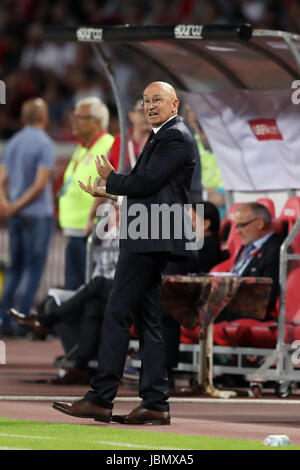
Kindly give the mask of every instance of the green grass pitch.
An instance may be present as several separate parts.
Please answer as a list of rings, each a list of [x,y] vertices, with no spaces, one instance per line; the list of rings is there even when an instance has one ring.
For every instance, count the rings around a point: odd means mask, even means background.
[[[176,450],[248,450],[277,449],[264,446],[262,442],[202,436],[185,435],[138,430],[126,430],[104,426],[96,426],[48,423],[0,418],[0,450],[13,450],[17,449],[24,450],[125,450],[149,450],[153,451]],[[289,450],[296,449],[300,450],[300,446],[289,446],[279,448]]]

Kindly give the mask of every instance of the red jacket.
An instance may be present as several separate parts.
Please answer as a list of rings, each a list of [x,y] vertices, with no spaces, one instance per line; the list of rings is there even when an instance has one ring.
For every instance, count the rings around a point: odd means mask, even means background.
[[[127,135],[127,149],[125,161],[125,168],[124,172],[129,173],[132,168],[130,161],[130,148],[134,149],[133,150],[133,156],[136,160],[139,155],[139,148],[137,143],[132,140],[131,136],[133,131],[129,131]],[[109,154],[109,160],[112,165],[116,171],[118,171],[119,159],[120,155],[121,139],[121,134],[117,134],[114,141]]]

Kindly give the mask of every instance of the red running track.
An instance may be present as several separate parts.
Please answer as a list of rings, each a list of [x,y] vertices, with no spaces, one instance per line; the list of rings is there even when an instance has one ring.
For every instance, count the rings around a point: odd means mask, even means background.
[[[171,397],[171,408],[172,422],[170,426],[146,426],[143,430],[195,435],[216,436],[241,439],[258,440],[262,441],[268,434],[287,434],[294,445],[300,445],[300,398],[298,394],[290,399],[277,400],[273,395],[264,394],[259,402],[249,399],[235,401],[231,399],[224,402],[201,397],[202,401],[198,403],[184,402],[174,402]],[[57,386],[44,383],[33,383],[38,379],[46,379],[57,374],[57,370],[52,366],[54,357],[63,353],[60,343],[55,339],[44,341],[35,341],[11,339],[5,340],[6,348],[6,364],[0,366],[0,417],[14,418],[46,422],[85,424],[91,426],[104,426],[92,420],[73,418],[55,411],[51,406],[51,402],[37,401],[6,401],[11,397],[54,397],[82,397],[87,390],[88,386]],[[121,386],[116,401],[114,410],[117,414],[129,412],[138,402],[136,391],[127,389]],[[110,424],[105,426],[126,428],[131,429],[142,429],[140,427]],[[132,398],[132,402],[119,401]],[[272,399],[267,403],[263,402],[265,398]]]

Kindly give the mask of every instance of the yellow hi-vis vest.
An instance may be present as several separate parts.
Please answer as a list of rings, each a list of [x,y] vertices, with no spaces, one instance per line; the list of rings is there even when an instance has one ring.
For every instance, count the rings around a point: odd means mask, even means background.
[[[59,224],[64,229],[72,229],[77,232],[77,236],[82,236],[87,225],[90,212],[94,203],[94,198],[90,195],[84,192],[79,186],[78,181],[79,180],[86,184],[90,175],[92,179],[92,184],[98,175],[95,163],[96,156],[102,154],[107,155],[113,143],[114,139],[112,135],[105,133],[89,148],[78,145],[65,171],[64,176],[63,185],[59,199]]]

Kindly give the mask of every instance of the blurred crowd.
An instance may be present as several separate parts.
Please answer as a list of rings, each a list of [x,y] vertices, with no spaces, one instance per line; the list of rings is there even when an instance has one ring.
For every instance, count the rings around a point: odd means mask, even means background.
[[[43,97],[49,105],[50,117],[49,133],[57,141],[68,141],[73,139],[69,126],[69,113],[75,102],[80,98],[92,95],[101,97],[109,107],[111,114],[110,132],[114,135],[118,132],[116,110],[110,86],[104,75],[99,74],[99,65],[89,44],[47,42],[43,39],[42,26],[110,25],[125,24],[166,24],[187,23],[202,24],[244,22],[249,22],[256,28],[277,29],[300,33],[300,2],[296,0],[175,0],[96,0],[14,0],[2,0],[0,6],[0,77],[6,84],[7,105],[0,107],[0,139],[8,139],[20,126],[19,118],[21,104],[30,97],[39,96]],[[119,61],[118,66],[122,80],[120,84],[126,92],[126,84],[131,83],[131,65]]]

